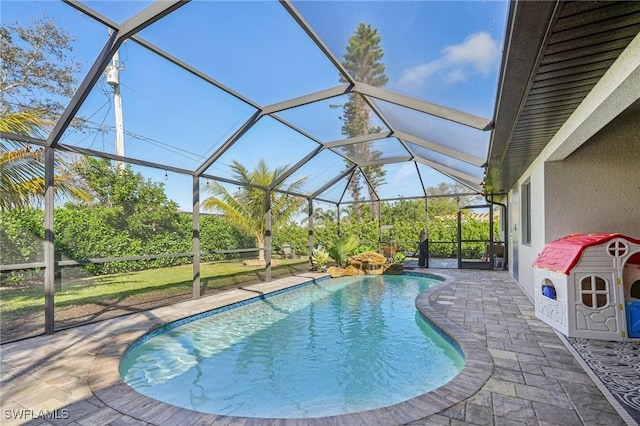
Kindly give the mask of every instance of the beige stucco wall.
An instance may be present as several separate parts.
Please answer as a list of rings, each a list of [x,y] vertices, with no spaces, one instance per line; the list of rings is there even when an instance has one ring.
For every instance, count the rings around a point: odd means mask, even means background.
[[[519,223],[510,223],[510,271],[515,272],[514,259],[518,261],[517,283],[533,298],[533,262],[546,243],[572,233],[618,232],[640,239],[640,100],[630,108],[615,119],[563,161],[545,162],[541,156],[529,167],[519,180],[517,186],[518,190],[528,179],[531,183],[532,214],[531,221],[532,231],[530,244],[523,244],[521,233],[522,225],[520,207],[521,190],[518,196],[514,196],[514,190],[510,191],[509,202],[510,216],[520,218]],[[513,250],[519,251],[515,257]]]
[[[544,170],[544,214],[546,218],[545,240],[550,241],[571,233],[618,232],[640,239],[640,101],[619,116],[563,161],[545,163]]]
[[[520,186],[529,178],[531,182],[532,214],[532,240],[530,245],[522,244],[519,223],[517,232],[510,226],[510,269],[516,280],[530,296],[533,291],[533,270],[531,264],[547,242],[570,233],[585,232],[620,232],[638,238],[640,234],[640,34],[638,34],[555,135],[509,193],[510,198],[516,199]],[[519,202],[509,202],[510,217],[522,217]],[[516,258],[519,265],[512,264]]]

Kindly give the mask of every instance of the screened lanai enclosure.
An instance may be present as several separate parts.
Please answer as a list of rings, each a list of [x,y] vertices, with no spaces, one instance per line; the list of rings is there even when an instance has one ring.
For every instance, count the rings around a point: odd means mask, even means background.
[[[420,241],[427,240],[426,264],[420,266],[504,268],[505,209],[484,186],[509,8],[508,2],[346,1],[193,1],[2,1],[2,93],[1,144],[2,342],[9,341],[205,295],[222,289],[309,271],[313,266],[314,250],[328,250],[355,239],[351,252],[370,250],[383,253],[389,261],[418,267]]]

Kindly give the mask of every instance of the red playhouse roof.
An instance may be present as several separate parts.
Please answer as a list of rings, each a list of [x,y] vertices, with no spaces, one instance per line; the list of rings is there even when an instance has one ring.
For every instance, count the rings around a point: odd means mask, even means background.
[[[575,234],[564,237],[546,244],[544,248],[533,263],[534,267],[549,269],[563,274],[568,275],[570,270],[577,264],[585,248],[604,243],[615,238],[621,238],[636,244],[640,244],[640,240],[625,236],[621,234],[611,234],[600,233],[596,234]]]

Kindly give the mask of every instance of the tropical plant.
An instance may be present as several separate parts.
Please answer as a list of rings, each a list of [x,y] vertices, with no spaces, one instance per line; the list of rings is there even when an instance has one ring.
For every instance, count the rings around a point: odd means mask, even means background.
[[[405,254],[401,252],[397,252],[394,256],[393,259],[393,263],[397,263],[399,264],[403,262],[405,260],[406,256]]]
[[[266,226],[265,214],[266,188],[273,187],[271,193],[271,207],[272,227],[276,229],[291,220],[302,208],[306,200],[300,197],[293,196],[288,193],[298,192],[307,178],[303,178],[286,185],[283,182],[273,185],[289,167],[287,165],[271,170],[262,158],[251,172],[238,161],[234,160],[230,166],[234,179],[246,185],[241,186],[237,192],[232,193],[224,186],[216,182],[208,185],[208,190],[211,196],[205,199],[202,204],[204,209],[223,214],[235,226],[240,230],[255,237],[259,248],[259,260],[264,261],[264,250]],[[275,190],[281,190],[289,192],[279,192]]]
[[[353,249],[353,254],[358,254],[371,251],[377,251],[377,249],[376,245],[372,244],[362,244],[364,245],[359,245],[354,251]]]
[[[31,145],[4,139],[0,141],[0,211],[6,211],[12,208],[21,208],[38,203],[43,199],[45,189],[44,170],[44,148],[33,149]],[[71,156],[61,154],[56,156],[54,180],[54,192],[58,199],[72,199],[89,200],[89,195],[82,182],[77,179]],[[52,124],[44,118],[45,113],[35,108],[18,112],[11,112],[0,115],[0,131],[25,136],[38,137],[42,135],[42,130]]]
[[[312,260],[313,266],[319,270],[323,270],[326,266],[330,258],[329,254],[325,249],[321,248],[315,248],[312,253]]]
[[[345,265],[348,256],[352,254],[360,245],[359,239],[355,235],[351,235],[345,238],[337,238],[330,244],[328,248],[328,252],[331,258],[335,261],[337,266],[341,267]]]

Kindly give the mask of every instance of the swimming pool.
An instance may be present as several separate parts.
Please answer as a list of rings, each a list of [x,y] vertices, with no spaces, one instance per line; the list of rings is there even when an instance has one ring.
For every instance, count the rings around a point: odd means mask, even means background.
[[[246,417],[298,418],[328,416],[362,411],[392,405],[430,391],[446,383],[462,369],[464,361],[455,345],[436,331],[417,313],[414,304],[417,293],[440,281],[418,276],[386,276],[347,277],[321,281],[181,325],[175,328],[167,327],[143,338],[128,349],[120,364],[120,373],[126,383],[144,395],[182,407],[203,412]]]

